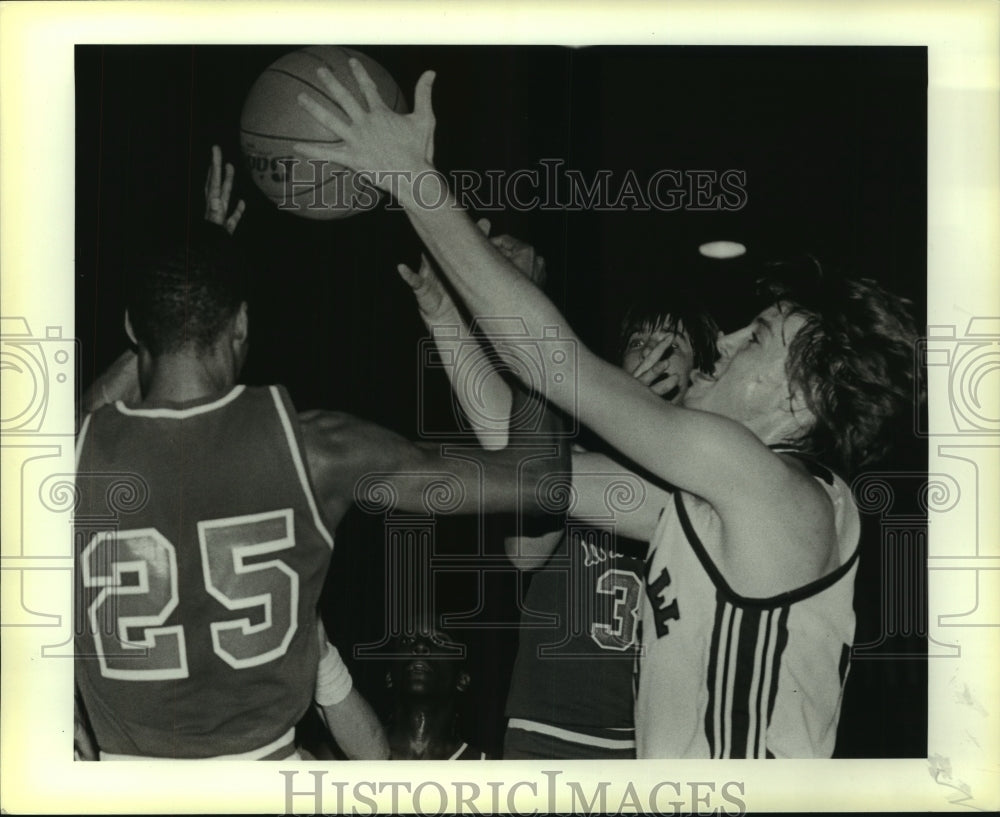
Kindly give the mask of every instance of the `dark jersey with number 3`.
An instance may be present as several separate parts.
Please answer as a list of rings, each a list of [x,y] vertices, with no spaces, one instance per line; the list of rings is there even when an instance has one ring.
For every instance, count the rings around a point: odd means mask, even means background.
[[[239,386],[220,398],[172,408],[129,408],[120,403],[104,407],[85,420],[77,444],[79,502],[76,515],[76,680],[103,755],[199,758],[238,755],[263,758],[289,755],[288,735],[311,702],[318,658],[315,608],[330,560],[332,539],[318,510],[308,477],[295,413],[283,387],[249,388]]]
[[[604,757],[634,754],[633,680],[639,632],[642,575],[646,544],[614,535],[611,530],[569,524],[563,540],[543,568],[533,574],[525,599],[519,645],[507,703],[508,741],[515,730],[548,736],[560,745],[573,744],[572,757]]]

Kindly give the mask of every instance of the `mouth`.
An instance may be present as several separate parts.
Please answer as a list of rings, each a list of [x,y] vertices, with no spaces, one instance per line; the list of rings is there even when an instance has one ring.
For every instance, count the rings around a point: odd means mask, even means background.
[[[418,675],[425,675],[433,673],[433,669],[430,664],[422,660],[418,660],[408,663],[406,670],[407,674],[411,676]]]

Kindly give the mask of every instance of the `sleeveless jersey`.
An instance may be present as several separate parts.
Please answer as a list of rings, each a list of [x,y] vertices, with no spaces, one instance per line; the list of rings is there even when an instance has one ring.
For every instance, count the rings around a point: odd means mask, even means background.
[[[619,752],[634,756],[634,677],[639,638],[638,631],[645,543],[615,536],[613,530],[576,525],[570,520],[567,532],[543,569],[534,573],[524,601],[518,649],[506,708],[509,740],[514,729],[542,733],[556,741],[576,744],[571,755],[603,758]]]
[[[721,536],[721,520],[707,502],[679,490],[662,514],[653,538],[647,565],[643,626],[644,651],[640,669],[636,719],[639,758],[803,758],[832,756],[855,624],[853,601],[860,523],[848,486],[826,469],[809,464],[833,503],[840,566],[824,577],[793,591],[761,600],[735,594],[708,555]]]
[[[85,420],[77,445],[76,579],[76,679],[102,754],[176,758],[239,757],[287,757],[294,749],[288,737],[312,700],[318,663],[317,603],[331,557],[332,538],[320,515],[309,480],[296,416],[283,387],[236,387],[223,397],[180,408],[129,408],[120,402],[104,407]]]

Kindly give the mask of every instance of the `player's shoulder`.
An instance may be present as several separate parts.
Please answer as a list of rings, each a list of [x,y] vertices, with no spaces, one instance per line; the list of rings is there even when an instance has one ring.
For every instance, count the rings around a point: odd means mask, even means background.
[[[378,425],[345,412],[324,410],[310,410],[298,414],[303,443],[312,468],[329,472],[333,468],[338,474],[348,474],[360,468],[364,470],[380,469],[393,450],[389,438],[392,434]]]

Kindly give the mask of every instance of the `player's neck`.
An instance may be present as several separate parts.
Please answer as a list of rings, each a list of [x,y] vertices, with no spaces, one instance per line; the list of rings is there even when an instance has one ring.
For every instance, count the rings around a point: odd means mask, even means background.
[[[454,706],[423,705],[397,710],[394,728],[390,737],[393,753],[415,759],[420,758],[437,759],[449,757],[458,746],[459,742],[454,732],[455,720]]]
[[[185,403],[208,398],[227,392],[235,383],[236,377],[231,365],[217,355],[165,354],[154,358],[140,352],[140,381],[142,385],[143,403]]]

